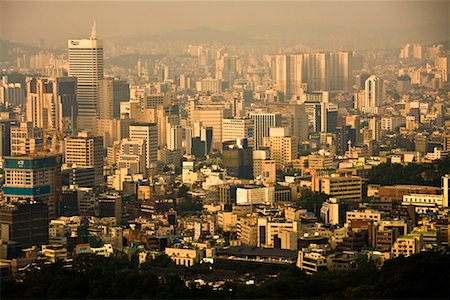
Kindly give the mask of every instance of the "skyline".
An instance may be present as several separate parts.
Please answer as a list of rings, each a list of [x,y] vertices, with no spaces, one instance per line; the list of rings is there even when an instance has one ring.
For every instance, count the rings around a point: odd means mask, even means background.
[[[449,15],[450,1],[252,1],[86,1],[0,0],[0,292],[3,298],[36,299],[360,299],[450,299],[447,286],[450,252],[450,52]]]
[[[2,16],[0,38],[22,42],[29,42],[44,39],[51,42],[60,42],[70,38],[81,38],[88,34],[93,21],[97,20],[99,34],[103,39],[118,40],[126,38],[137,38],[163,34],[174,31],[205,27],[258,39],[295,39],[309,33],[314,34],[321,38],[326,34],[340,36],[345,34],[366,35],[370,34],[376,38],[384,36],[387,29],[400,31],[416,28],[412,34],[418,39],[447,37],[449,28],[448,15],[449,4],[445,1],[431,1],[434,5],[430,7],[430,1],[398,1],[393,2],[367,1],[362,2],[334,1],[321,1],[317,2],[301,1],[274,2],[262,1],[233,1],[228,3],[216,1],[170,1],[166,2],[148,1],[123,2],[119,1],[98,1],[90,3],[83,1],[65,1],[61,2],[45,1],[1,1]],[[423,28],[436,28],[432,34]],[[301,14],[306,8],[308,13]],[[29,30],[31,24],[35,27]],[[229,22],[232,15],[233,21]]]

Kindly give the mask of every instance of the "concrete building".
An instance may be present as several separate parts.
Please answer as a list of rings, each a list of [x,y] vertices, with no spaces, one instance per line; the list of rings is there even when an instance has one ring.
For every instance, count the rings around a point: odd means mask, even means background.
[[[275,191],[275,187],[252,186],[241,187],[237,188],[236,193],[236,203],[239,205],[266,204],[272,204],[274,201]]]
[[[75,167],[91,167],[94,169],[95,177],[95,184],[99,186],[104,184],[103,168],[104,164],[103,159],[103,138],[98,136],[92,136],[85,132],[79,132],[77,136],[71,137],[67,137],[65,140],[65,163],[70,164]]]
[[[438,195],[416,194],[412,194],[408,195],[404,195],[402,205],[405,206],[410,206],[408,205],[414,206],[416,212],[419,213],[424,214],[428,211],[432,211],[436,212],[442,208],[448,208],[448,201],[445,201],[443,195]]]
[[[397,238],[392,246],[391,253],[391,254],[393,258],[397,257],[401,255],[406,256],[410,256],[412,255],[420,252],[422,248],[423,240],[421,235],[404,235]]]
[[[317,245],[313,244],[306,248],[301,249],[298,253],[297,266],[302,270],[308,275],[312,275],[319,271],[323,271],[327,270],[327,253],[330,252],[329,246],[325,245]]]
[[[253,153],[252,148],[249,148],[246,140],[239,140],[235,141],[231,141],[223,143],[223,160],[224,168],[227,169],[227,174],[234,177],[248,179],[253,179]]]
[[[45,203],[48,207],[48,212],[49,218],[55,218],[58,214],[58,207],[61,195],[61,157],[57,155],[44,154],[40,155],[36,155],[29,156],[6,157],[4,161],[5,182],[3,186],[3,195],[7,203],[14,203],[24,201],[30,203],[35,201]]]
[[[182,149],[182,137],[183,127],[180,125],[170,125],[170,127],[167,132],[167,149],[171,151],[177,151]]]
[[[195,121],[201,121],[201,126],[205,128],[210,127],[212,128],[212,144],[215,149],[221,149],[222,140],[222,120],[231,117],[231,110],[222,106],[211,106],[206,105],[202,106],[196,106],[191,112],[191,124],[194,124]],[[194,134],[193,136],[198,136]]]
[[[260,217],[257,224],[258,228],[257,235],[258,233],[258,242],[257,246],[265,248],[277,248],[293,250],[297,250],[298,246],[298,222],[296,221],[291,222],[283,221],[276,221],[266,217]]]
[[[294,159],[296,159],[298,154],[298,146],[296,138],[289,135],[287,128],[281,127],[272,127],[269,131],[269,136],[263,138],[264,146],[270,148],[270,159],[275,160],[277,169],[280,169],[284,167]]]
[[[126,168],[129,175],[142,174],[146,175],[146,153],[147,155],[146,146],[146,141],[139,139],[135,140],[129,139],[122,139],[120,147],[120,151],[117,163],[119,169]]]
[[[254,120],[254,149],[257,150],[264,145],[264,137],[269,137],[269,128],[273,127],[277,127],[281,126],[281,114],[269,113],[263,113],[257,112],[259,113],[251,113],[250,118]]]
[[[42,245],[41,247],[42,253],[51,263],[55,263],[58,261],[67,259],[67,248],[64,247],[64,245],[58,244],[55,244],[51,245]]]
[[[232,212],[219,211],[217,215],[217,224],[219,228],[220,228],[225,232],[236,232],[237,230],[237,224],[238,218],[236,213]]]
[[[194,266],[194,265],[199,263],[202,258],[202,254],[200,250],[198,249],[173,248],[169,247],[165,249],[165,254],[169,256],[175,263],[175,264],[188,267]]]
[[[334,162],[333,157],[329,152],[325,152],[327,153],[322,153],[312,154],[308,155],[308,168],[318,170],[327,169],[331,169],[335,167],[336,166]]]
[[[247,139],[248,145],[249,147],[253,147],[254,129],[254,121],[250,118],[246,118],[241,118],[222,119],[222,142],[233,141],[240,139]]]
[[[16,127],[12,127],[10,132],[11,132],[11,156],[21,155],[25,155],[39,152],[43,150],[44,145],[43,136],[43,132],[42,128],[34,127],[31,122],[25,122]]]
[[[403,202],[403,196],[411,194],[423,194],[438,195],[441,193],[441,189],[437,187],[428,186],[414,185],[395,185],[391,186],[383,186],[379,187],[378,192],[378,196],[381,201],[394,202]]]
[[[256,219],[248,218],[239,218],[237,224],[237,232],[238,240],[240,240],[242,245],[251,246],[255,247],[257,244],[257,224]]]
[[[40,245],[48,243],[49,229],[49,211],[47,205],[40,203],[18,203],[14,204],[7,204],[0,206],[0,236],[2,241],[7,242],[17,242],[23,247],[30,247],[34,245]]]
[[[102,119],[120,119],[120,102],[126,102],[130,100],[130,92],[129,83],[123,80],[112,78],[103,78],[98,81],[98,97],[97,118]]]
[[[137,140],[137,139],[144,140],[146,144],[146,165],[147,169],[151,169],[155,168],[157,162],[158,140],[158,127],[156,123],[132,123],[129,128],[130,132],[129,136],[131,140],[132,139]]]
[[[338,203],[336,198],[330,198],[329,200],[323,203],[320,212],[321,217],[325,225],[336,225],[341,224],[340,216],[339,203]]]
[[[376,76],[371,76],[366,80],[365,85],[365,103],[364,107],[367,108],[375,108],[379,107],[383,103],[384,97],[384,84],[382,79]]]
[[[375,221],[380,222],[382,216],[381,212],[372,210],[370,209],[366,209],[362,211],[347,211],[346,214],[346,223],[348,224],[353,220],[371,220]]]
[[[277,91],[282,93],[283,97],[281,102],[289,102],[292,96],[300,95],[302,90],[302,86],[303,64],[303,54],[288,54],[286,55],[276,55],[271,58],[272,76]]]
[[[56,80],[47,78],[43,78],[27,77],[26,81],[27,89],[26,115],[27,121],[32,123],[34,127],[42,128],[47,131],[60,131],[62,128],[62,109],[59,97],[57,95],[57,87]]]
[[[316,191],[322,192],[334,198],[338,199],[338,201],[362,201],[362,178],[359,176],[348,175],[338,174],[332,174],[331,176],[319,178],[319,187],[316,187]]]
[[[20,83],[10,83],[8,79],[8,76],[2,76],[2,80],[0,86],[0,103],[4,104],[8,103],[8,104],[16,106],[23,105],[24,103],[24,97],[25,93],[24,89]]]

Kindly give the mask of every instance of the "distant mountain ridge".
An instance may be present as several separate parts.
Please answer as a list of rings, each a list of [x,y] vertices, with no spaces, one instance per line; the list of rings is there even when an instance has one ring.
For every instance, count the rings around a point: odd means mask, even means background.
[[[14,49],[19,48],[23,51],[28,54],[33,54],[38,52],[43,49],[38,47],[27,45],[22,43],[14,42],[8,40],[2,39],[0,39],[0,61],[5,62],[10,62],[15,60],[19,54],[20,53],[15,53]]]
[[[236,44],[243,43],[281,43],[285,45],[298,43],[320,49],[340,48],[345,49],[396,48],[407,42],[431,43],[448,39],[448,31],[446,31],[446,23],[440,23],[411,28],[404,28],[393,30],[388,28],[368,29],[363,27],[359,28],[347,27],[344,21],[342,25],[293,23],[284,25],[257,24],[226,31],[204,26],[188,29],[167,31],[163,33],[133,37],[118,37],[111,39],[120,44],[167,42],[173,41],[190,43],[213,42]]]
[[[177,30],[151,35],[126,38],[117,38],[117,41],[121,43],[142,42],[166,42],[171,41],[194,42],[211,42],[234,43],[241,43],[245,42],[254,41],[253,39],[246,35],[234,32],[228,31],[217,30],[210,27],[203,26],[190,29],[182,30]]]

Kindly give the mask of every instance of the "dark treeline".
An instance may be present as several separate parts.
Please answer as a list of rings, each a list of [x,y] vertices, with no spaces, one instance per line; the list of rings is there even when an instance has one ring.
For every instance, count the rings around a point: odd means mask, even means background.
[[[447,159],[437,160],[430,163],[412,163],[407,165],[384,163],[369,170],[368,174],[369,182],[371,183],[384,185],[405,184],[413,184],[437,186],[441,186],[441,175],[450,174],[450,158]]]
[[[22,282],[17,282],[9,278],[2,278],[1,291],[2,299],[47,298],[69,298],[73,299],[102,298],[118,299],[125,298],[175,298],[179,299],[234,298],[246,299],[253,298],[296,298],[318,298],[341,299],[347,298],[396,299],[449,299],[449,277],[450,267],[448,254],[432,253],[421,253],[407,258],[402,257],[386,261],[382,269],[377,269],[371,264],[366,262],[361,264],[359,270],[333,272],[327,271],[317,273],[313,276],[306,276],[304,272],[294,267],[281,270],[278,276],[267,280],[261,284],[250,286],[238,283],[227,283],[217,290],[209,286],[187,285],[179,275],[170,274],[162,275],[154,272],[154,268],[172,264],[166,259],[160,259],[146,264],[145,268],[138,268],[126,258],[106,258],[89,255],[76,257],[72,268],[66,268],[60,263],[42,266],[41,270],[34,270],[27,274]],[[207,271],[198,269],[199,274]]]

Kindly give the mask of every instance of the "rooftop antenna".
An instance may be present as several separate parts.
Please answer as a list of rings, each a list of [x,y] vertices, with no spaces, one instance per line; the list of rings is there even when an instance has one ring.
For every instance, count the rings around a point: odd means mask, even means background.
[[[90,39],[92,40],[96,39],[96,21],[94,20],[92,27]]]

